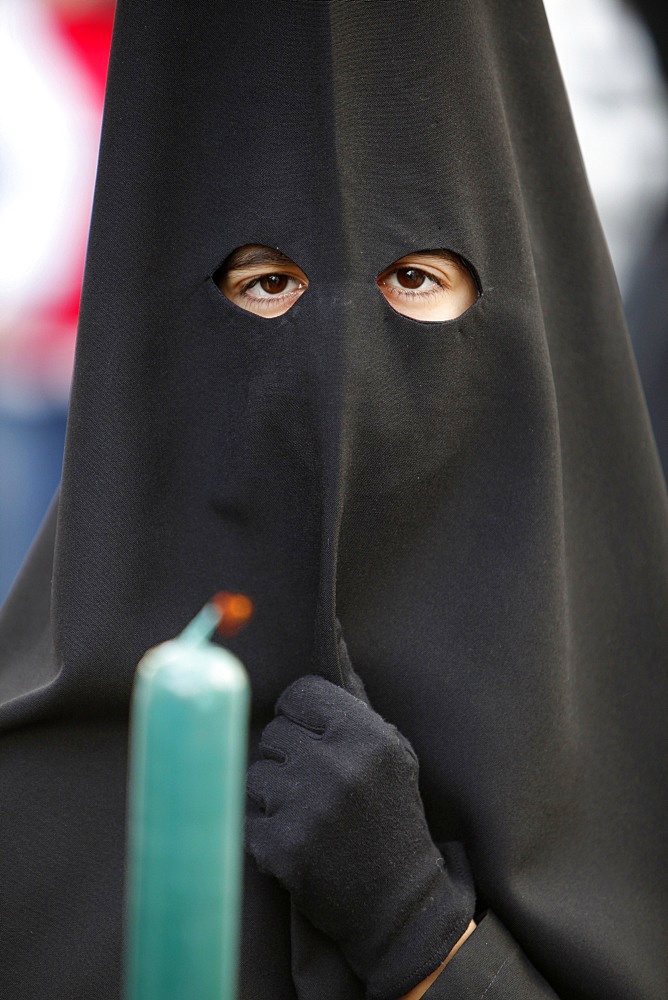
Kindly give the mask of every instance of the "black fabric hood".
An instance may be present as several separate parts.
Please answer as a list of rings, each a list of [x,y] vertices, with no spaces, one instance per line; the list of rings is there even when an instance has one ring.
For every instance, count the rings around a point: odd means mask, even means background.
[[[239,4],[120,1],[117,18],[85,283],[64,475],[59,499],[2,614],[1,718],[6,749],[0,768],[8,808],[0,827],[9,962],[3,957],[6,996],[45,996],[11,991],[30,979],[23,902],[37,893],[45,975],[66,983],[97,957],[96,997],[117,996],[125,721],[134,666],[147,647],[175,634],[214,591],[224,587],[252,594],[258,616],[232,644],[249,669],[253,688],[253,745],[284,686],[308,671],[337,680],[336,615],[373,705],[411,740],[420,758],[423,796],[434,840],[463,839],[471,858],[481,903],[497,913],[560,997],[616,999],[665,997],[659,910],[665,905],[664,804],[668,541],[665,493],[627,340],[613,275],[590,197],[543,11],[538,2],[254,0]],[[479,277],[480,299],[457,320],[424,324],[395,313],[376,287],[375,275],[408,252],[443,248],[464,256]],[[285,316],[265,321],[226,300],[211,277],[232,250],[251,242],[280,248],[309,275],[309,289]],[[278,888],[251,871],[247,890],[243,998],[294,998],[287,900]],[[81,840],[66,838],[85,812]],[[57,973],[69,948],[73,972]],[[67,917],[56,916],[68,885]],[[16,789],[34,787],[29,804]]]

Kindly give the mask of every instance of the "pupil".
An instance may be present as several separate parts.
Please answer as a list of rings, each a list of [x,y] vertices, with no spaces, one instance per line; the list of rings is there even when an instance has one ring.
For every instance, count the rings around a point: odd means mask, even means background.
[[[277,294],[283,292],[287,286],[288,280],[289,280],[287,275],[277,274],[263,275],[260,280],[260,286],[267,294]]]
[[[401,268],[397,270],[397,278],[401,286],[411,289],[416,289],[422,286],[425,280],[425,275],[423,271],[415,268]]]

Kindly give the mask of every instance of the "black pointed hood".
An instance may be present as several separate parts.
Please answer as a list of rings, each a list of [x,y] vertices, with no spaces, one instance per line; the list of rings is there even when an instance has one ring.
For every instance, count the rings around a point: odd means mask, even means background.
[[[665,761],[667,534],[665,496],[606,249],[591,202],[542,8],[537,2],[347,2],[151,3],[119,3],[88,260],[64,475],[59,502],[4,612],[1,721],[10,751],[0,763],[14,815],[3,821],[5,908],[16,938],[7,986],[25,977],[26,934],[19,903],[42,885],[47,963],[56,968],[91,900],[111,915],[86,926],[83,949],[100,955],[99,983],[78,956],[71,972],[106,997],[116,996],[120,876],[107,868],[104,854],[121,824],[124,727],[133,669],[146,648],[174,634],[220,586],[249,592],[258,618],[234,643],[253,680],[255,735],[271,716],[276,696],[296,677],[314,670],[336,680],[336,615],[374,706],[412,740],[420,758],[424,801],[435,841],[465,840],[483,906],[491,906],[559,996],[660,999],[667,974],[658,962],[663,842],[660,771]],[[467,259],[477,276],[482,294],[459,320],[424,324],[395,313],[378,291],[375,275],[407,252],[448,248]],[[266,321],[227,301],[211,277],[232,250],[247,243],[278,247],[307,273],[310,288],[285,316]],[[248,874],[243,998],[294,996],[287,899],[272,883]],[[100,782],[113,792],[81,844],[56,857],[53,827],[67,831]],[[56,920],[62,885],[78,878],[74,915]],[[15,783],[33,780],[39,789],[30,807],[18,802]],[[66,787],[61,806],[43,788]]]

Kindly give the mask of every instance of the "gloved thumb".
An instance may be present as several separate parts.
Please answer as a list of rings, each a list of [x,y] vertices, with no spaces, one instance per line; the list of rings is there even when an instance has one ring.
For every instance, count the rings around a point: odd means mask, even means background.
[[[370,706],[370,703],[363,682],[359,675],[354,670],[343,634],[341,623],[337,617],[336,624],[337,658],[342,687],[347,691]]]

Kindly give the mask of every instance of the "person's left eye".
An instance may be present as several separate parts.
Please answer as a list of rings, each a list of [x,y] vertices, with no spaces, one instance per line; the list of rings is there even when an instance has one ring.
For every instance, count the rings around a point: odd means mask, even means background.
[[[376,281],[379,288],[387,301],[394,310],[410,318],[427,322],[440,322],[457,318],[475,302],[479,295],[478,285],[468,264],[455,253],[444,251],[426,251],[406,256],[396,261],[378,275]]]
[[[434,276],[421,269],[414,267],[402,267],[390,272],[385,272],[383,278],[383,283],[386,287],[395,288],[393,287],[414,291],[422,288],[421,295],[435,291],[433,286],[442,287],[442,283],[437,280]]]

